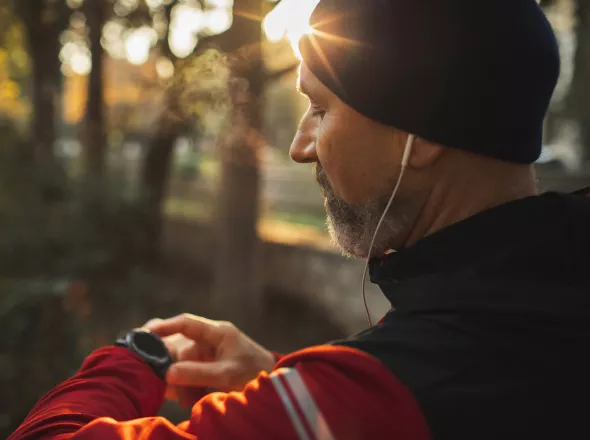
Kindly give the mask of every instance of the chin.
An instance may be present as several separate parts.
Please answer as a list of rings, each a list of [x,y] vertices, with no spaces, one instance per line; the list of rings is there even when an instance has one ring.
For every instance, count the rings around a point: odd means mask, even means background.
[[[339,249],[342,255],[348,258],[361,259],[366,258],[368,251],[352,243],[345,237],[343,237],[331,228],[329,228],[330,235],[332,244]]]
[[[340,249],[341,253],[347,258],[364,259],[368,257],[372,238],[367,231],[352,225],[340,224],[336,224],[330,216],[328,216],[328,229],[333,245]],[[387,247],[375,243],[371,252],[371,257],[379,256],[385,253]]]
[[[403,233],[411,223],[409,217],[401,216],[395,218],[391,216],[385,217],[375,239],[371,250],[371,242],[376,231],[380,216],[377,211],[364,218],[360,217],[352,218],[341,215],[343,211],[334,211],[328,208],[328,230],[333,244],[340,249],[343,255],[350,258],[366,259],[368,257],[373,258],[382,256],[403,242]]]

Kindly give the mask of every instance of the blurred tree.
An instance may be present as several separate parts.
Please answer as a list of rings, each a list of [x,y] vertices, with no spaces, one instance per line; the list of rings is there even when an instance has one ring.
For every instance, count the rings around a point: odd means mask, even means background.
[[[155,129],[149,142],[142,166],[140,179],[144,208],[145,222],[144,226],[148,235],[153,241],[152,252],[156,252],[159,247],[163,210],[163,203],[166,192],[166,186],[169,178],[172,161],[174,145],[179,136],[186,131],[187,123],[179,108],[179,97],[182,92],[183,81],[177,75],[170,83],[164,97],[164,106],[155,125]],[[174,0],[164,6],[164,14],[167,28],[164,33],[165,37],[158,42],[161,54],[172,63],[175,72],[179,69],[180,58],[176,57],[170,46],[170,39],[173,8],[178,4],[178,0]]]
[[[102,177],[105,161],[105,155],[107,139],[105,115],[104,86],[103,80],[104,76],[103,62],[104,58],[104,50],[101,42],[103,27],[106,21],[107,13],[107,8],[112,9],[111,3],[104,0],[84,0],[84,10],[87,24],[92,67],[88,79],[88,89],[83,138],[86,176],[93,179]]]
[[[577,47],[574,62],[575,62],[573,78],[568,95],[566,99],[565,114],[566,118],[573,120],[577,123],[579,130],[579,142],[583,149],[582,158],[583,163],[590,160],[590,2],[587,0],[577,0],[575,16],[576,20],[576,33]]]
[[[254,17],[262,17],[269,12],[268,2],[261,0],[234,0],[234,25],[225,35],[225,51],[235,54],[231,65],[233,77],[237,79],[230,90],[233,103],[233,133],[221,140],[221,179],[217,201],[217,215],[214,222],[217,230],[216,270],[214,274],[214,295],[218,304],[231,312],[230,318],[238,323],[258,324],[262,308],[261,249],[257,229],[259,210],[261,150],[267,144],[262,135],[263,125],[263,92],[267,86],[295,70],[299,62],[276,71],[267,71],[263,60],[261,24]]]
[[[231,101],[231,110],[219,141],[221,168],[219,190],[216,200],[216,214],[214,222],[217,239],[216,257],[217,263],[214,275],[214,295],[220,306],[232,304],[231,310],[239,311],[239,316],[230,316],[236,322],[256,322],[254,315],[259,308],[261,296],[260,265],[260,246],[257,231],[260,183],[260,150],[265,143],[262,137],[262,96],[266,84],[294,70],[297,66],[293,65],[277,72],[267,72],[263,63],[261,19],[275,6],[264,0],[234,0],[232,24],[227,31],[217,34],[200,34],[201,39],[192,56],[197,57],[209,48],[216,48],[226,55],[230,76],[228,93]],[[144,161],[141,180],[146,204],[146,222],[156,247],[161,230],[162,207],[171,165],[174,144],[178,137],[189,129],[180,100],[189,81],[185,79],[171,81],[165,100],[166,104],[158,122]],[[160,42],[161,54],[172,61],[177,72],[182,70],[183,63],[170,46],[172,15],[179,1],[172,1],[165,8],[168,38]],[[199,2],[203,9],[207,8],[208,1]],[[194,75],[192,81],[199,80]]]
[[[29,108],[27,100],[22,92],[28,78],[29,60],[26,53],[22,26],[16,18],[13,10],[7,2],[0,2],[0,115],[4,118],[9,118],[20,123],[27,120]]]
[[[251,18],[263,16],[264,1],[258,0],[234,0],[234,23],[225,35],[223,50],[234,54],[231,65],[233,80],[230,87],[233,108],[231,121],[232,127],[227,136],[220,137],[220,155],[221,165],[220,184],[217,199],[217,214],[214,220],[216,231],[216,262],[214,276],[214,297],[219,309],[224,311],[229,319],[240,325],[257,323],[260,316],[262,288],[261,275],[261,248],[257,231],[260,185],[260,151],[265,144],[262,138],[262,96],[266,80],[262,52],[262,29],[259,21]]]
[[[156,216],[160,215],[175,141],[180,135],[185,133],[193,127],[194,122],[187,114],[179,100],[187,95],[184,89],[193,87],[190,83],[197,80],[191,71],[192,78],[187,78],[183,71],[189,70],[193,60],[210,48],[215,48],[233,57],[244,57],[244,53],[238,56],[237,51],[248,46],[251,52],[246,56],[254,56],[252,63],[257,63],[262,67],[261,51],[252,52],[253,48],[259,49],[261,36],[260,27],[261,14],[269,11],[272,7],[268,2],[257,0],[256,15],[243,18],[249,14],[242,11],[253,9],[242,5],[240,0],[234,1],[234,15],[231,27],[219,35],[203,29],[196,33],[200,39],[191,55],[180,56],[172,49],[170,41],[173,36],[173,16],[176,7],[185,4],[180,0],[172,0],[164,4],[164,15],[167,28],[162,34],[166,36],[159,40],[157,48],[162,60],[171,62],[172,69],[176,74],[166,90],[165,104],[154,130],[153,140],[148,147],[143,166],[142,181],[145,195],[152,207],[150,211]],[[257,38],[248,43],[242,37],[243,31],[240,21],[252,22],[251,27],[256,29]],[[283,73],[293,71],[295,66],[292,66],[284,72],[264,73],[264,79],[280,78]],[[208,0],[198,0],[199,7],[206,12],[214,2]],[[191,117],[204,118],[203,112],[191,112]],[[234,78],[238,78],[241,73],[236,71]],[[244,59],[242,65],[249,64]],[[210,106],[212,100],[206,99]]]
[[[572,80],[564,102],[557,110],[551,109],[548,115],[546,133],[550,143],[557,134],[559,128],[565,120],[573,121],[579,130],[579,142],[582,149],[582,164],[590,160],[590,83],[588,79],[590,75],[590,2],[586,0],[572,0],[574,4],[575,34],[576,48]],[[540,5],[544,8],[559,6],[561,0],[540,0]]]
[[[10,61],[8,51],[0,48],[0,115],[6,118],[23,119],[26,114],[27,108],[22,98],[19,84],[10,76]]]
[[[32,63],[32,97],[33,111],[30,130],[33,150],[36,160],[41,163],[53,162],[54,156],[54,150],[56,138],[56,129],[60,107],[59,100],[62,81],[60,66],[59,54],[61,49],[60,36],[69,24],[69,18],[71,11],[64,0],[13,0],[15,10],[19,16],[25,28],[29,53]]]

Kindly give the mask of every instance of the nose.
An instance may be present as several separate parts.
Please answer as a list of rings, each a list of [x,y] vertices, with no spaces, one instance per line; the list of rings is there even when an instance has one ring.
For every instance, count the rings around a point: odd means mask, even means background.
[[[318,160],[316,148],[316,141],[314,133],[315,130],[305,130],[302,124],[295,137],[290,148],[290,155],[293,160],[298,163],[306,163],[317,162]]]

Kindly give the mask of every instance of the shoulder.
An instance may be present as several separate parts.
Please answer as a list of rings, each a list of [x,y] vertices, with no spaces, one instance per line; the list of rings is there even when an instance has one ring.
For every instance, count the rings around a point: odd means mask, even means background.
[[[303,415],[303,422],[322,421],[319,425],[329,427],[334,437],[316,437],[321,438],[367,438],[382,437],[417,440],[430,438],[427,426],[418,403],[410,390],[378,359],[363,351],[351,347],[335,345],[327,345],[309,348],[286,356],[278,363],[270,378],[286,407],[292,406]]]

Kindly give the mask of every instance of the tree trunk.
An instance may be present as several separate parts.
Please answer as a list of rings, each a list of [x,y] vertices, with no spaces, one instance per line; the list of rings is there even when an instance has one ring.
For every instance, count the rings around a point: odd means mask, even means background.
[[[142,196],[143,216],[144,222],[143,227],[145,235],[150,243],[147,250],[149,258],[154,258],[158,256],[161,239],[164,205],[173,157],[174,148],[176,141],[182,134],[184,130],[184,123],[179,119],[170,116],[169,110],[165,109],[162,113],[148,147],[142,165],[140,180]],[[172,96],[168,100],[175,100]]]
[[[580,131],[580,136],[579,140],[582,148],[582,161],[586,162],[590,160],[590,49],[590,3],[586,0],[577,0],[576,10],[577,30],[576,28],[577,44],[577,48],[575,56],[575,61],[574,74],[570,90],[567,98],[566,107],[566,116],[577,123]]]
[[[56,137],[61,81],[60,62],[59,58],[60,46],[59,37],[63,27],[64,17],[63,6],[51,1],[30,1],[21,0],[15,7],[26,29],[27,40],[32,61],[32,96],[33,112],[31,120],[31,127],[32,151],[37,162],[48,166],[53,162]]]
[[[247,85],[246,89],[239,90],[240,81],[233,82],[239,86],[232,93],[234,108],[233,132],[222,142],[220,158],[221,162],[221,181],[217,200],[216,235],[216,263],[214,275],[214,302],[224,318],[229,319],[242,326],[253,327],[258,321],[262,304],[261,244],[257,232],[260,189],[260,163],[259,154],[262,142],[260,136],[262,123],[260,107],[264,82],[263,65],[259,47],[262,37],[260,23],[247,17],[260,16],[263,6],[261,0],[236,0],[233,8],[241,13],[234,15],[234,22],[227,39],[237,48],[242,47],[234,64],[234,77],[243,79]]]
[[[158,258],[161,244],[163,218],[164,214],[164,204],[167,192],[175,144],[178,138],[182,135],[186,128],[186,124],[179,106],[178,98],[182,88],[182,81],[175,79],[166,91],[165,104],[148,145],[141,167],[140,176],[140,187],[142,207],[143,223],[142,227],[148,243],[146,251],[148,259],[153,261]],[[166,37],[160,47],[162,54],[172,61],[177,61]],[[164,5],[165,14],[168,24],[170,24],[173,7],[178,3],[172,0]]]
[[[563,122],[558,112],[554,112],[550,108],[546,115],[544,123],[544,127],[543,140],[544,145],[550,145],[558,138],[559,130],[560,126]]]
[[[89,33],[92,67],[88,80],[88,92],[84,131],[84,152],[86,176],[93,180],[99,179],[103,174],[105,163],[106,142],[107,138],[106,133],[104,105],[104,88],[103,79],[104,71],[103,67],[104,53],[101,43],[102,30],[105,19],[104,0],[86,0],[84,5]]]

